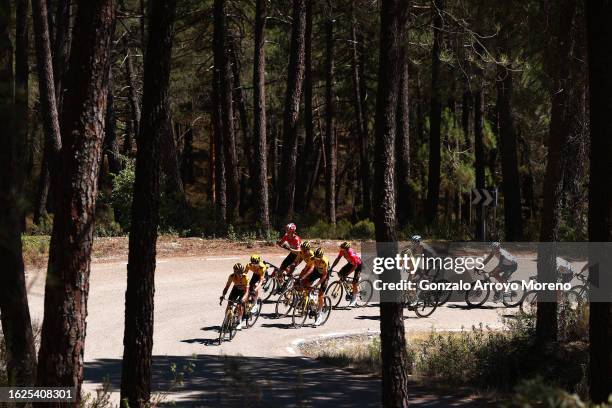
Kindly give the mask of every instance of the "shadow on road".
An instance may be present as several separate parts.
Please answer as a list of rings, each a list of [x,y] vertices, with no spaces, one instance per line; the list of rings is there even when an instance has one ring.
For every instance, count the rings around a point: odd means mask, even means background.
[[[167,401],[177,398],[176,406],[185,407],[308,407],[327,408],[380,407],[380,379],[376,376],[353,373],[328,366],[318,361],[295,357],[268,358],[258,357],[199,355],[193,357],[179,356],[153,356],[153,377],[154,391],[158,393],[170,392]],[[484,402],[455,396],[440,396],[425,387],[414,384],[410,386],[411,396],[411,406],[438,408],[446,407],[469,408],[488,406]],[[121,359],[100,359],[85,364],[85,381],[98,383],[106,380],[110,382],[111,391],[118,391],[120,386]],[[183,385],[175,388],[171,368],[175,364],[179,373],[191,364],[194,372],[185,374]]]

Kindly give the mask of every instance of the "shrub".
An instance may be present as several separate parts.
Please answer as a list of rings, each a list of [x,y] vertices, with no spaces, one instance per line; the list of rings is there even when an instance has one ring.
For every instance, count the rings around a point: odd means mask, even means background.
[[[131,212],[133,189],[135,178],[135,167],[134,160],[126,160],[124,168],[117,174],[112,176],[112,190],[110,198],[111,205],[114,210],[114,218],[124,231],[129,231],[131,219]]]

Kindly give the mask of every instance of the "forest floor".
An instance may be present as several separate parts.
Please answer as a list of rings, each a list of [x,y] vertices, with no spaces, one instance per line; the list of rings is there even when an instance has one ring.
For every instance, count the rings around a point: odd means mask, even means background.
[[[274,263],[282,261],[285,252],[269,247],[248,248],[245,244],[230,244],[223,242],[162,238],[156,274],[154,346],[154,377],[156,394],[176,402],[177,406],[204,406],[327,407],[380,406],[380,380],[376,375],[361,374],[337,368],[301,354],[298,344],[319,338],[359,333],[377,333],[380,328],[379,308],[375,304],[364,308],[335,310],[325,326],[317,328],[306,326],[300,329],[291,328],[291,318],[273,319],[273,304],[265,304],[260,319],[252,329],[238,333],[233,341],[217,345],[219,324],[222,320],[224,307],[219,306],[219,297],[234,262],[245,261],[246,255],[256,251],[263,252],[264,258]],[[113,400],[117,402],[120,383],[126,278],[127,239],[112,239],[106,244],[106,239],[97,240],[97,254],[92,264],[88,310],[85,356],[85,390],[94,393],[105,381],[110,384]],[[418,332],[459,330],[481,324],[492,329],[501,328],[506,311],[495,304],[469,311],[460,302],[440,308],[429,318],[421,319],[409,312],[404,320],[408,332]],[[465,407],[482,406],[484,402],[476,398],[437,392],[422,384],[413,383],[411,387],[413,406],[432,407]],[[45,269],[29,266],[27,272],[31,313],[34,321],[42,322],[43,314]],[[193,364],[193,372],[186,373],[183,385],[175,388],[171,367],[176,366],[178,373]],[[101,244],[117,248],[117,253],[100,252]]]

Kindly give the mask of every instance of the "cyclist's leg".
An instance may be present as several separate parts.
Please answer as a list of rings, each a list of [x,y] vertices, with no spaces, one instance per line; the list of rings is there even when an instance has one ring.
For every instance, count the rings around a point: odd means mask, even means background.
[[[362,264],[361,264],[359,265],[358,265],[354,272],[352,284],[353,294],[353,301],[355,301],[358,293],[358,286],[360,278],[360,274],[362,269]]]

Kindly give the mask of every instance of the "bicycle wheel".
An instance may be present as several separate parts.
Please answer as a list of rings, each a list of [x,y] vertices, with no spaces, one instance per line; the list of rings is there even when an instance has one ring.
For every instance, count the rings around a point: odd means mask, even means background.
[[[438,306],[441,306],[448,302],[452,294],[452,290],[446,290],[442,289],[437,291],[438,302]],[[450,281],[446,279],[440,279],[435,281],[435,283],[440,283],[438,284],[444,285],[450,283]]]
[[[521,312],[525,314],[534,315],[536,314],[538,301],[537,298],[537,291],[534,290],[526,292],[519,306]]]
[[[294,290],[286,290],[280,294],[278,300],[276,301],[275,312],[277,318],[283,318],[287,316],[292,311],[295,294]]]
[[[477,288],[473,286],[466,291],[465,299],[468,306],[473,307],[478,307],[483,305],[487,300],[489,296],[490,292],[490,288]]]
[[[335,281],[330,284],[326,291],[326,295],[330,297],[330,301],[332,302],[333,307],[337,307],[341,301],[344,293],[344,288],[340,281]]]
[[[320,326],[323,326],[327,321],[332,311],[332,301],[330,297],[326,295],[324,298],[324,303],[321,312],[323,315],[323,319],[320,324]]]
[[[228,314],[226,313],[222,324],[219,330],[219,337],[218,341],[219,345],[221,345],[224,339],[225,335],[229,330],[229,323],[230,319],[228,318]]]
[[[507,292],[502,295],[502,303],[507,307],[513,308],[519,306],[522,300],[525,293],[524,292],[523,286],[521,281],[516,280],[514,281],[510,281],[509,283],[512,287],[517,285],[518,289],[511,289]]]
[[[253,326],[259,318],[263,304],[263,301],[260,299],[258,299],[256,304],[258,305],[257,309],[255,313],[249,312],[246,316],[246,327],[249,328]],[[251,311],[252,309],[254,306],[252,306]]]
[[[276,280],[269,276],[266,279],[266,280],[262,286],[261,294],[261,298],[264,302],[266,301],[271,297],[275,290],[276,286]]]
[[[311,302],[307,297],[305,301],[301,296],[297,302],[297,303],[293,309],[292,320],[292,325],[296,328],[301,328],[304,324],[308,316]]]
[[[368,280],[361,280],[358,285],[358,291],[356,301],[356,305],[359,307],[364,307],[369,303],[372,298],[373,294],[373,283]]]
[[[436,296],[436,292],[428,291],[423,292],[419,293],[413,309],[418,317],[429,317],[436,309],[438,305],[438,301]]]
[[[228,329],[229,335],[229,339],[232,340],[235,336],[237,331],[237,327],[240,322],[239,321],[238,317],[234,314]]]

